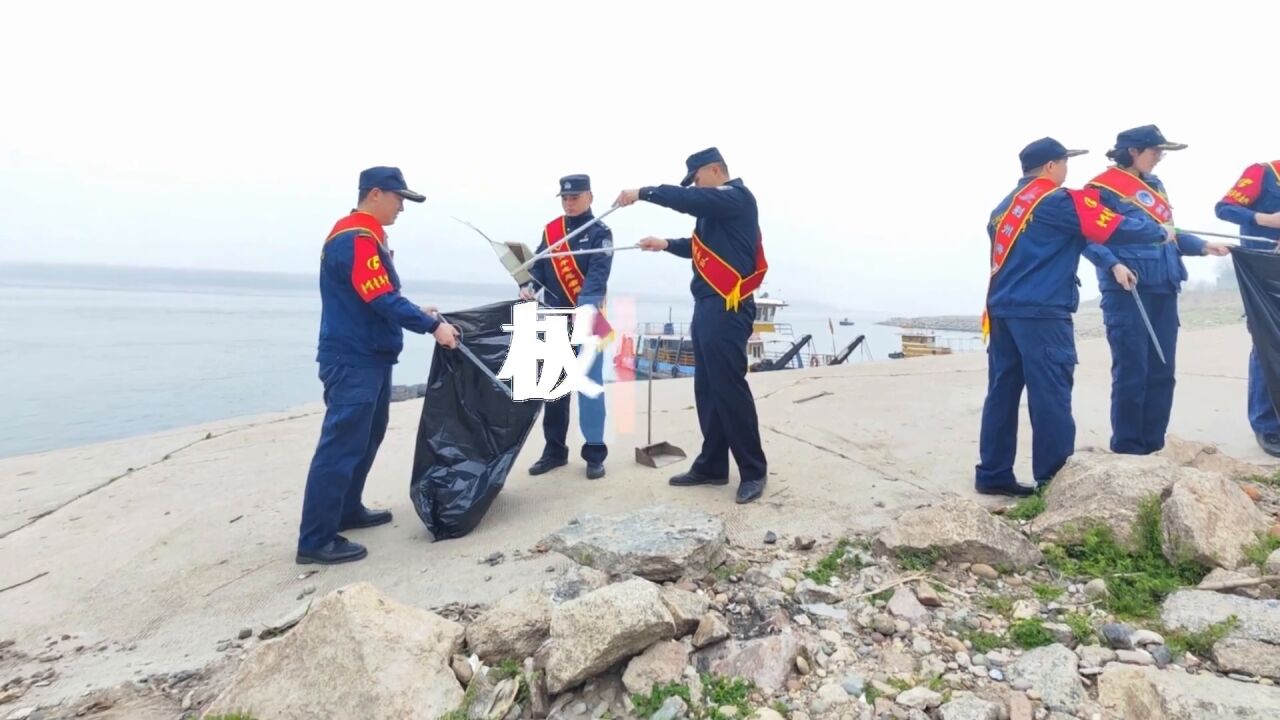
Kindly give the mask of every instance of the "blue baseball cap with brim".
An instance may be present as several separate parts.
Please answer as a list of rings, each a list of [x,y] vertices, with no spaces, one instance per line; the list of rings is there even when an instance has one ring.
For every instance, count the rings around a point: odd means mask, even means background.
[[[699,169],[707,165],[718,162],[724,162],[723,158],[719,150],[715,147],[711,147],[693,154],[688,157],[686,161],[687,174],[680,184],[683,188],[692,184],[695,175]]]
[[[1167,151],[1174,151],[1186,149],[1189,145],[1181,143],[1174,143],[1167,140],[1156,125],[1146,125],[1125,130],[1117,135],[1115,149],[1124,149],[1131,148],[1138,149],[1155,148]]]
[[[1022,168],[1024,172],[1044,165],[1049,162],[1087,154],[1088,150],[1069,149],[1058,141],[1050,137],[1045,137],[1028,144],[1019,154]]]
[[[410,201],[421,203],[426,199],[424,195],[409,190],[403,175],[399,168],[380,166],[366,169],[360,173],[359,184],[359,190],[379,189],[385,191],[393,192]]]

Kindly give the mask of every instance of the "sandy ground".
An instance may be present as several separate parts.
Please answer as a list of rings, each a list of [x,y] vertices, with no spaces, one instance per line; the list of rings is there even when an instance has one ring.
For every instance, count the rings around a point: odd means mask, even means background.
[[[723,516],[735,542],[757,544],[765,533],[835,535],[878,527],[898,511],[950,494],[970,496],[985,381],[985,355],[970,354],[752,375],[771,472],[765,500],[745,507],[733,504],[733,487],[674,489],[665,480],[688,463],[654,471],[633,462],[634,447],[644,444],[644,384],[620,384],[608,388],[612,431],[608,478],[587,482],[582,461],[536,479],[518,469],[478,530],[463,539],[432,543],[406,495],[421,402],[395,404],[389,433],[369,480],[366,502],[395,511],[395,524],[350,534],[371,548],[367,561],[324,569],[303,580],[293,558],[302,488],[322,416],[318,405],[283,414],[222,422],[150,437],[0,460],[0,557],[0,639],[14,639],[19,652],[37,656],[51,637],[76,636],[70,645],[112,643],[109,653],[70,653],[54,663],[59,678],[47,688],[34,688],[19,704],[50,702],[147,674],[200,667],[219,656],[215,646],[246,626],[257,629],[297,608],[302,590],[312,585],[319,595],[353,581],[368,580],[400,600],[425,607],[460,601],[483,603],[530,583],[568,561],[552,554],[513,559],[580,512],[608,513],[662,504],[697,507]],[[1248,338],[1242,325],[1184,332],[1179,351],[1179,379],[1172,434],[1213,443],[1240,458],[1265,464],[1245,419],[1245,378]],[[1104,340],[1082,341],[1075,396],[1079,447],[1107,445],[1110,359]],[[690,379],[654,383],[654,435],[696,454],[698,439]],[[1030,435],[1024,409],[1019,470],[1028,478]],[[542,449],[540,427],[526,445],[518,467],[527,467]],[[2,669],[5,679],[46,667],[33,660]],[[509,558],[495,567],[481,562],[494,551]]]

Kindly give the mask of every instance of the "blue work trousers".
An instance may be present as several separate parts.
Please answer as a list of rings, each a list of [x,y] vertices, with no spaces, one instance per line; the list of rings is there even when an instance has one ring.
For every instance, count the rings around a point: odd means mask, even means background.
[[[1250,425],[1256,434],[1280,434],[1280,419],[1277,415],[1266,381],[1265,374],[1255,347],[1250,353],[1248,369],[1248,409]]]
[[[606,416],[605,393],[593,398],[578,392],[579,425],[585,441],[580,455],[587,463],[603,463],[608,453],[604,438],[604,428]],[[570,393],[554,401],[544,403],[543,427],[545,442],[542,458],[557,461],[568,460],[567,434],[570,422]],[[603,386],[603,352],[597,352],[594,362],[587,375],[595,382]]]
[[[729,474],[729,457],[731,451],[737,464],[742,482],[755,482],[767,476],[767,462],[762,446],[755,402],[746,377],[748,366],[746,347],[754,326],[755,304],[752,300],[743,301],[736,310],[726,309],[722,297],[696,299],[691,329],[695,363],[694,387],[696,408],[703,437],[701,450],[691,468],[694,473],[713,478],[727,478]]]
[[[304,497],[298,547],[298,552],[315,552],[335,539],[343,519],[357,515],[363,510],[362,494],[367,477],[388,426],[392,375],[392,367],[359,367],[339,365],[322,365],[318,374],[324,386],[325,416],[319,441],[309,470]]]
[[[1142,455],[1153,453],[1163,449],[1174,397],[1176,348],[1179,326],[1176,292],[1152,293],[1139,289],[1139,294],[1165,359],[1161,361],[1132,293],[1125,291],[1102,293],[1101,303],[1112,360],[1111,420],[1112,434],[1110,446],[1114,453]]]
[[[976,484],[979,489],[1008,487],[1017,482],[1014,473],[1021,397],[1025,386],[1032,429],[1032,469],[1037,485],[1046,484],[1074,452],[1076,428],[1072,413],[1074,370],[1077,362],[1072,321],[1068,318],[992,318],[988,350],[988,389],[982,415],[980,435],[980,463],[976,468]]]

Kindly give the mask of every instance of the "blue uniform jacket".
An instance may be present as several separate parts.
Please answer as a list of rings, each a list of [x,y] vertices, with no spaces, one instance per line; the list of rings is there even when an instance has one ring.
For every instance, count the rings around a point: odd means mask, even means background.
[[[1165,236],[1155,223],[1144,223],[1122,216],[1114,216],[1107,227],[1096,217],[1082,217],[1071,192],[1083,193],[1092,198],[1098,197],[1094,191],[1072,191],[1059,187],[1047,194],[1036,206],[1027,225],[1007,255],[1001,270],[992,278],[987,305],[990,316],[1010,318],[1069,318],[1079,307],[1079,280],[1076,275],[1080,255],[1087,247],[1106,247],[1157,242]],[[1025,176],[992,213],[988,228],[989,237],[994,244],[999,222],[1019,191],[1031,178]]]
[[[1150,244],[1131,245],[1121,248],[1094,245],[1087,248],[1083,254],[1096,266],[1100,292],[1124,291],[1116,280],[1111,269],[1120,262],[1137,274],[1141,291],[1155,293],[1177,293],[1188,277],[1181,255],[1204,255],[1205,241],[1191,234],[1178,233],[1176,244],[1165,243],[1162,229],[1161,238]],[[1144,222],[1158,229],[1160,225],[1144,209],[1107,188],[1098,188],[1103,204],[1110,209],[1136,221]],[[1144,175],[1140,178],[1167,198],[1167,193],[1161,181],[1154,175]]]
[[[757,200],[739,178],[717,187],[705,188],[664,185],[640,188],[640,199],[696,217],[695,231],[707,248],[733,267],[740,276],[744,278],[756,271],[757,248],[760,236]],[[695,299],[721,296],[694,270],[690,288]],[[667,251],[683,258],[692,259],[692,237],[668,239]]]
[[[1215,207],[1215,214],[1222,220],[1239,225],[1241,234],[1265,237],[1280,240],[1280,229],[1266,227],[1256,224],[1256,214],[1280,213],[1280,161],[1273,163],[1251,165],[1227,194]],[[1242,245],[1247,248],[1269,250],[1276,245],[1255,241],[1243,240]]]
[[[590,305],[601,307],[607,292],[607,286],[612,264],[612,252],[574,257],[584,277],[582,289],[579,294],[577,305]],[[560,308],[574,307],[560,282],[550,259],[537,261],[529,270],[530,274],[539,285],[546,288],[542,303],[547,307]],[[569,249],[573,251],[591,249],[612,247],[612,233],[605,223],[598,222],[583,233],[568,242]],[[567,231],[571,233],[595,217],[589,209],[582,215],[566,218]],[[541,253],[546,250],[545,231],[535,252]]]
[[[403,346],[403,328],[423,334],[435,331],[439,322],[400,294],[401,283],[392,263],[391,253],[387,248],[385,231],[377,220],[366,213],[353,212],[335,225],[322,251],[319,285],[322,304],[317,360],[322,365],[332,364],[365,367],[381,367],[395,365]]]

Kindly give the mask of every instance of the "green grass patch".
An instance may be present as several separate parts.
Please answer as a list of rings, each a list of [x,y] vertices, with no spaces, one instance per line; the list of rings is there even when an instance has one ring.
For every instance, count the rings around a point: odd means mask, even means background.
[[[1142,503],[1135,529],[1138,551],[1132,553],[1117,544],[1109,528],[1098,526],[1086,531],[1080,544],[1066,547],[1054,546],[1046,554],[1047,562],[1062,573],[1076,577],[1105,578],[1110,596],[1104,601],[1108,610],[1123,619],[1148,619],[1156,616],[1161,602],[1171,593],[1180,587],[1197,585],[1206,573],[1206,569],[1186,560],[1171,563],[1163,556],[1159,497],[1153,496]]]
[[[779,700],[773,704],[772,709],[784,718],[790,718],[791,710],[783,701]]]
[[[1259,536],[1258,540],[1253,544],[1243,548],[1246,557],[1250,563],[1260,568],[1264,567],[1267,559],[1275,550],[1280,549],[1280,538],[1274,538],[1264,534]]]
[[[1006,517],[1016,520],[1030,520],[1042,514],[1047,508],[1046,500],[1043,496],[1043,487],[1034,494],[1019,501],[1011,508],[1004,513]]]
[[[874,707],[877,699],[881,696],[879,691],[869,683],[864,686],[864,694],[866,702],[869,706]]]
[[[754,684],[740,678],[727,678],[705,674],[701,676],[704,689],[704,697],[707,704],[703,717],[709,720],[726,720],[718,708],[732,706],[738,710],[737,718],[746,718],[753,712],[747,700],[750,694],[755,688]]]
[[[875,593],[870,597],[873,602],[884,602],[886,603],[890,601],[894,592],[893,588]]]
[[[991,611],[1006,617],[1012,613],[1014,603],[1013,599],[1008,597],[995,595],[982,596],[981,602],[982,606]]]
[[[493,675],[495,679],[500,681],[506,679],[521,676],[523,668],[520,662],[512,659],[505,659],[490,671]]]
[[[1070,613],[1063,618],[1063,622],[1071,628],[1076,639],[1079,644],[1087,644],[1089,640],[1093,637],[1094,633],[1090,619],[1087,615],[1080,613]]]
[[[918,572],[932,568],[941,557],[940,551],[932,548],[922,550],[904,550],[899,552],[898,559],[901,566],[906,570]]]
[[[1170,650],[1176,653],[1190,652],[1198,656],[1204,657],[1209,655],[1214,645],[1228,635],[1238,625],[1238,618],[1233,615],[1223,622],[1215,624],[1199,632],[1173,631],[1166,631],[1163,635]]]
[[[1280,487],[1280,471],[1277,471],[1270,475],[1254,475],[1238,478],[1239,481],[1250,482],[1261,485],[1268,485],[1274,487]]]
[[[805,576],[812,580],[820,585],[827,585],[833,577],[840,577],[845,579],[861,570],[864,566],[858,554],[849,552],[856,544],[847,539],[841,539],[833,550],[820,560],[814,569],[805,572]]]
[[[1001,647],[1005,646],[1005,639],[1001,636],[987,632],[974,630],[967,634],[966,639],[968,639],[974,652],[984,654]]]
[[[685,685],[679,682],[672,682],[664,685],[654,685],[648,695],[634,694],[631,697],[637,716],[644,718],[648,718],[658,711],[669,697],[679,697],[684,700],[687,705],[692,705],[689,690]]]
[[[700,707],[693,704],[689,690],[684,684],[677,682],[654,686],[648,695],[633,694],[631,698],[637,717],[648,718],[658,711],[670,697],[680,697],[689,708],[687,716],[693,720],[726,720],[719,708],[733,706],[738,712],[738,718],[747,718],[754,712],[749,703],[750,694],[757,688],[751,682],[738,678],[729,678],[702,674],[701,679],[703,686],[703,703]],[[787,715],[783,710],[778,710],[780,714]]]
[[[900,692],[904,692],[911,689],[913,686],[906,681],[899,678],[891,678],[886,681],[886,684],[894,688]]]
[[[1040,600],[1048,602],[1056,600],[1064,593],[1064,589],[1052,585],[1037,583],[1032,583],[1031,587],[1034,593]]]
[[[748,570],[750,566],[747,562],[743,561],[732,565],[726,563],[715,569],[712,574],[718,582],[726,582],[731,576],[740,575]]]
[[[1043,622],[1037,618],[1033,618],[1016,622],[1010,627],[1009,636],[1016,645],[1024,649],[1032,649],[1053,644],[1056,640],[1043,626]]]

